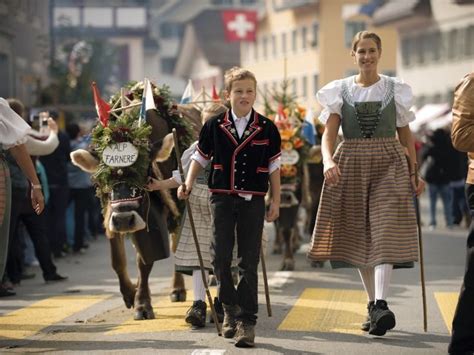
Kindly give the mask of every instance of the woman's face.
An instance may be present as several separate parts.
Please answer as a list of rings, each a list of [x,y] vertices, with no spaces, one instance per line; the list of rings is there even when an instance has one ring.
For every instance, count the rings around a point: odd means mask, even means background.
[[[353,54],[355,62],[359,67],[360,71],[376,71],[378,62],[381,56],[381,51],[379,50],[375,41],[369,38],[367,38],[359,41],[359,42],[355,51]]]

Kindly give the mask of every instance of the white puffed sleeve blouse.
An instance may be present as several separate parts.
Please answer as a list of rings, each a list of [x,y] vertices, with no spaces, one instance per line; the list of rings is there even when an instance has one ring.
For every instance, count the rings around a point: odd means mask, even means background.
[[[11,109],[8,103],[5,99],[0,97],[0,144],[3,149],[8,149],[17,145],[25,143],[27,139],[26,135],[30,130],[30,126],[17,114]]]
[[[355,102],[378,101],[382,101],[390,87],[388,80],[394,80],[394,94],[396,110],[396,123],[397,127],[403,127],[415,120],[415,116],[414,112],[410,110],[413,104],[413,94],[410,86],[406,84],[400,79],[383,75],[379,75],[381,79],[369,87],[361,87],[355,81],[355,75],[345,79],[336,80],[329,83],[319,90],[316,96],[318,101],[322,107],[322,110],[319,119],[324,125],[327,121],[330,114],[337,114],[341,117],[341,108],[343,104],[342,93],[343,82],[346,82],[350,94]]]

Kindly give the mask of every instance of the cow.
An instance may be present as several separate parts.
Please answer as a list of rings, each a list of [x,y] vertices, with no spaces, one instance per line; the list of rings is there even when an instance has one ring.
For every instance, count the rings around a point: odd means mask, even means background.
[[[154,262],[169,257],[170,252],[169,237],[169,220],[176,220],[180,213],[176,200],[171,195],[170,191],[147,191],[144,183],[141,187],[124,179],[111,184],[109,192],[100,196],[102,201],[105,232],[110,243],[112,268],[117,274],[121,293],[126,307],[134,309],[134,320],[155,319],[148,281]],[[169,100],[164,100],[155,87],[153,95],[157,110],[148,110],[146,116],[146,122],[152,128],[148,139],[149,157],[148,175],[158,179],[169,178],[176,167],[176,159],[171,154],[174,147],[171,129],[176,127],[179,135],[185,133],[190,136],[185,139],[181,135],[180,144],[181,151],[196,138],[200,123],[200,117],[194,115],[196,121],[191,126],[188,122],[175,126],[181,120],[185,119],[171,107]],[[103,165],[102,155],[97,156],[93,143],[92,151],[77,150],[70,154],[72,162],[84,170],[97,175]],[[126,257],[124,240],[126,235],[130,236],[137,253],[138,279],[136,284],[131,281],[127,271]],[[179,274],[173,277],[173,290],[170,296],[173,301],[184,301],[186,297],[183,277]],[[130,88],[129,98],[139,102],[144,85],[139,83]],[[138,118],[138,108],[131,108],[127,114]],[[96,182],[99,190],[103,182],[96,178]],[[117,168],[114,173],[120,173]]]

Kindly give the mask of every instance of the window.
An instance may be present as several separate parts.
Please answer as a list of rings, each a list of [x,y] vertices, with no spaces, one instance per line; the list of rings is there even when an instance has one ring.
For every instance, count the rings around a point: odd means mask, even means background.
[[[308,42],[307,35],[307,27],[303,25],[301,34],[302,44],[302,48],[304,51],[307,47],[307,40]]]
[[[297,81],[295,77],[294,79],[290,79],[291,83],[292,91],[292,95],[297,95]]]
[[[420,36],[416,37],[416,62],[419,64],[423,64],[425,61],[425,52],[426,40],[427,40],[425,35],[418,35]]]
[[[174,69],[174,66],[175,62],[173,58],[162,58],[161,61],[161,71],[164,73],[172,74]]]
[[[259,41],[257,38],[253,44],[254,52],[254,60],[258,60],[259,52]]]
[[[297,39],[298,33],[296,29],[294,30],[292,30],[292,51],[294,54],[297,50]]]
[[[307,91],[307,78],[308,77],[304,76],[302,78],[302,97],[306,98],[308,94]]]
[[[282,33],[281,37],[282,47],[282,53],[285,54],[287,50],[287,35],[286,33]]]
[[[313,93],[312,93],[313,95],[316,94],[319,89],[319,78],[318,74],[314,74],[313,77]]]
[[[411,57],[412,55],[412,42],[413,42],[411,38],[407,37],[402,39],[402,60],[403,66],[407,67],[411,65],[412,63]]]
[[[442,37],[440,32],[438,31],[437,31],[432,34],[432,60],[434,61],[438,61],[441,59],[442,45]]]
[[[267,59],[268,57],[268,37],[264,36],[262,40],[262,53],[263,59]]]
[[[273,57],[275,57],[277,52],[276,37],[275,35],[272,35],[271,40],[272,49],[272,53]]]
[[[182,25],[175,23],[162,23],[160,27],[160,34],[161,38],[175,38],[179,37],[183,34],[184,30]]]
[[[355,34],[366,29],[366,24],[363,22],[349,21],[345,23],[345,44],[347,48],[351,48],[352,41]]]
[[[312,26],[312,40],[311,45],[313,48],[317,48],[318,46],[318,41],[319,25],[316,21]]]
[[[456,58],[456,52],[458,49],[458,30],[456,29],[451,29],[453,30],[449,31],[446,37],[447,43],[446,42],[447,54],[447,58],[451,60]]]
[[[466,28],[465,39],[465,55],[468,57],[473,57],[474,55],[474,25],[470,25],[470,26]]]

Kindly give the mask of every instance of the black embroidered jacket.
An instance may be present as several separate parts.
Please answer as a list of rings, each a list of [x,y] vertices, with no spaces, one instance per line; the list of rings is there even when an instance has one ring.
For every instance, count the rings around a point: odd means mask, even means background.
[[[265,195],[268,189],[269,177],[269,164],[280,156],[281,139],[278,130],[272,121],[253,110],[244,133],[240,139],[233,121],[230,110],[207,121],[201,130],[197,150],[201,156],[207,160],[211,160],[211,172],[209,176],[208,185],[211,192],[234,194],[243,193],[257,195]]]

